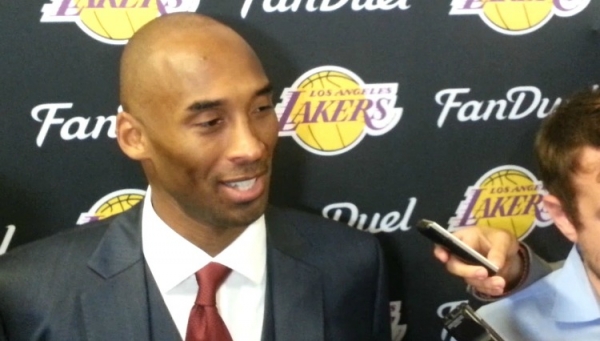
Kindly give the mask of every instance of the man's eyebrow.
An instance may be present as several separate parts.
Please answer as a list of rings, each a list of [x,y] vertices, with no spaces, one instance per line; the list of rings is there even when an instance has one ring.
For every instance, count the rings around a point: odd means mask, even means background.
[[[197,101],[193,102],[189,107],[188,105],[187,111],[198,112],[203,111],[217,107],[221,106],[224,102],[220,100],[206,100],[204,101]]]
[[[206,100],[202,101],[196,101],[187,107],[187,111],[195,112],[199,112],[215,108],[223,105],[225,103],[221,100]],[[269,83],[262,88],[258,90],[254,93],[255,97],[272,94],[273,92],[273,86]]]
[[[273,93],[273,86],[269,83],[262,88],[258,90],[255,92],[255,96],[257,97],[265,95],[268,95]]]

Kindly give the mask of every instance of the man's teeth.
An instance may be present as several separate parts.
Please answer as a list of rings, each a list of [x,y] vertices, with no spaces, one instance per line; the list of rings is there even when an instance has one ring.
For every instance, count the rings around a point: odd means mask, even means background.
[[[229,182],[228,181],[227,186],[243,191],[246,191],[253,187],[256,181],[256,177],[252,179],[243,181],[233,182]]]

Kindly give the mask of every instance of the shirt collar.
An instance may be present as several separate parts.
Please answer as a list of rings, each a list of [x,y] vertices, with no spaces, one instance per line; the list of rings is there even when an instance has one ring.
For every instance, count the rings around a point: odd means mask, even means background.
[[[600,307],[597,299],[588,277],[582,260],[576,248],[572,248],[562,268],[549,276],[550,284],[555,287],[556,296],[552,312],[552,315],[556,321],[563,322],[583,322],[595,320],[600,318]]]
[[[172,229],[158,216],[151,203],[151,191],[149,187],[143,202],[142,223],[142,243],[144,256],[154,278],[161,293],[168,292],[210,262],[217,262],[227,266],[256,284],[260,283],[265,280],[266,264],[266,227],[264,215],[247,227],[241,235],[219,254],[213,258],[177,233]]]

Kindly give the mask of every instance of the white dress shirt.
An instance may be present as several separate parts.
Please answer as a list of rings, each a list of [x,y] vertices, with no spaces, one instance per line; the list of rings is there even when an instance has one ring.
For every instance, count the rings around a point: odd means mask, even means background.
[[[234,341],[239,340],[260,340],[262,332],[266,284],[266,227],[263,215],[253,223],[231,244],[214,258],[182,237],[168,226],[156,213],[151,203],[151,190],[148,188],[143,207],[142,218],[142,243],[144,256],[161,294],[181,336],[185,340],[189,315],[197,294],[198,287],[194,274],[210,262],[218,262],[233,270],[218,290],[216,299],[219,312]]]

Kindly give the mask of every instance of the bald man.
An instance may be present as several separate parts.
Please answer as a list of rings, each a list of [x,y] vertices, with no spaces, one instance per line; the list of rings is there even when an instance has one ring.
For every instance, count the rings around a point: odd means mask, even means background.
[[[390,340],[390,319],[381,250],[372,236],[315,216],[271,207],[267,204],[272,157],[277,140],[278,126],[273,107],[271,87],[259,60],[245,41],[231,29],[211,19],[193,14],[175,14],[156,19],[137,32],[126,47],[122,56],[120,94],[124,110],[117,116],[117,137],[119,145],[127,156],[140,162],[149,183],[148,191],[143,203],[112,219],[95,223],[13,250],[0,258],[0,340],[193,340],[187,330],[196,295],[209,287],[197,284],[195,273],[215,264],[232,270],[217,288],[216,299],[218,315],[229,335],[218,340],[358,340]]]

